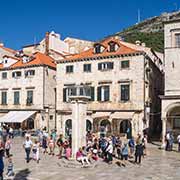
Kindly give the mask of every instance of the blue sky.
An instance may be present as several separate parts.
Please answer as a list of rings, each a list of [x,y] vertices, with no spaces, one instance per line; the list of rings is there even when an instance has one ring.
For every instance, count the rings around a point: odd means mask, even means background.
[[[106,36],[119,31],[137,22],[137,12],[139,8],[141,12],[141,20],[145,19],[149,17],[158,15],[164,12],[170,12],[176,9],[180,9],[180,0],[107,0],[1,0],[0,11],[0,40],[8,47],[19,49],[24,45],[30,44],[40,40],[44,37],[45,32],[54,30],[62,35],[62,39],[68,36],[91,40],[98,40]]]

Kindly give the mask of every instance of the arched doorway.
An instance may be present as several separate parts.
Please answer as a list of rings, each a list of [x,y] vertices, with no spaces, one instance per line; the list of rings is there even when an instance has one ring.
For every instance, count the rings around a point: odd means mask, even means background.
[[[130,120],[124,120],[120,122],[120,134],[127,134],[127,138],[130,139],[132,136],[132,128]]]
[[[167,115],[166,119],[167,118],[166,132],[167,131],[172,131],[175,136],[177,136],[180,132],[180,106],[176,106],[172,107],[168,112]]]
[[[65,125],[65,137],[69,138],[70,136],[71,138],[72,132],[72,121],[73,120],[70,119],[66,120]]]
[[[32,118],[28,118],[27,121],[27,129],[34,129],[34,119]]]
[[[86,130],[87,132],[91,132],[92,130],[92,125],[91,121],[87,119],[86,122]]]
[[[102,120],[100,123],[100,136],[103,137],[104,137],[110,134],[111,132],[111,125],[110,121],[106,119],[107,120]]]

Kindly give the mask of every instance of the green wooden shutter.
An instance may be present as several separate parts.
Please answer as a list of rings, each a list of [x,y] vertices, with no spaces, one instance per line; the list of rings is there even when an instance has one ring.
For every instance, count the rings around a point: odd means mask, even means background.
[[[67,88],[63,88],[63,102],[67,102],[66,92]]]
[[[94,101],[94,87],[91,87],[91,101]]]
[[[98,87],[97,90],[97,101],[101,101],[101,87]]]

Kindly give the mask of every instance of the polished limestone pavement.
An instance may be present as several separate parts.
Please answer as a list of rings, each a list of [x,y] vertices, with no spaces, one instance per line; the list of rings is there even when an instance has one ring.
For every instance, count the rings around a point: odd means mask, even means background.
[[[59,160],[55,155],[54,157],[47,155],[41,153],[40,157],[41,159],[38,165],[34,160],[27,164],[25,160],[25,155],[23,147],[22,149],[23,138],[15,138],[13,141],[13,146],[12,150],[14,166],[15,176],[8,179],[23,180],[122,180],[180,180],[180,153],[175,151],[171,152],[166,152],[157,148],[159,147],[156,145],[149,144],[148,156],[142,159],[142,164],[138,165],[128,162],[126,167],[120,167],[115,164],[115,161],[111,166],[101,161],[95,163],[89,167],[82,167],[74,162],[69,162],[69,163],[65,160]],[[7,159],[4,159],[5,163],[5,173],[7,166]]]

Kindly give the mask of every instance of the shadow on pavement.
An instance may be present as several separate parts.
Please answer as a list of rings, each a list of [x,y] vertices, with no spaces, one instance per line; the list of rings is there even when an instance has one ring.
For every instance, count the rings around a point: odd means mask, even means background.
[[[15,174],[17,175],[14,176],[14,180],[29,180],[27,178],[30,173],[30,170],[26,168],[27,169],[22,170]]]

